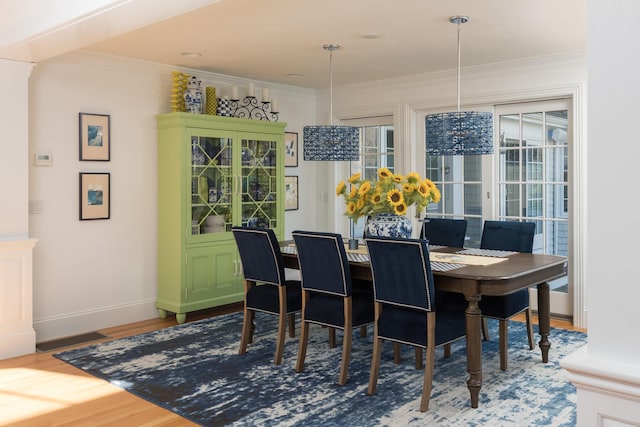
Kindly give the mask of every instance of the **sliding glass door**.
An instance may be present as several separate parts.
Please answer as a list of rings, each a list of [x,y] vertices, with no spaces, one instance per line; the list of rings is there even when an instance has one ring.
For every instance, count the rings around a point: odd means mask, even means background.
[[[435,182],[442,194],[441,203],[428,205],[427,217],[461,218],[468,220],[465,247],[479,247],[484,220],[491,219],[534,222],[536,226],[536,236],[534,242],[534,253],[569,256],[570,228],[569,154],[571,137],[570,99],[555,100],[495,106],[494,125],[494,155],[439,156],[429,155],[425,146],[425,176]],[[572,316],[572,289],[570,277],[564,277],[552,282],[551,310],[554,314]],[[536,301],[534,289],[532,303],[535,309]]]
[[[558,100],[495,107],[498,138],[496,142],[497,180],[496,219],[535,222],[536,234],[534,241],[534,253],[569,256],[570,229],[569,224],[569,178],[570,104],[568,100]],[[568,316],[572,314],[571,286],[568,276],[551,282],[552,300],[552,312]]]

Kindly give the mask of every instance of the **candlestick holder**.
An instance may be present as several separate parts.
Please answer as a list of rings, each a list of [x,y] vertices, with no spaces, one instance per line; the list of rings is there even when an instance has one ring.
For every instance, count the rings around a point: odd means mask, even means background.
[[[269,121],[278,121],[279,112],[270,110],[271,106],[271,102],[267,101],[258,101],[255,96],[245,96],[243,100],[231,99],[230,102],[231,116],[241,118]]]

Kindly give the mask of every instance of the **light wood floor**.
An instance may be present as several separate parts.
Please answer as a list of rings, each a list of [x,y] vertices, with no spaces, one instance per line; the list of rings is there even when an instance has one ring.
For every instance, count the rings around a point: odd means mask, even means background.
[[[173,413],[122,390],[102,380],[96,378],[52,356],[55,351],[36,353],[0,361],[0,426],[7,426],[128,426],[190,426],[197,425]],[[109,338],[101,341],[120,338],[176,325],[175,316],[164,319],[154,319],[101,330]],[[199,312],[187,316],[187,322],[227,313],[240,309],[237,305]],[[551,327],[575,330],[568,321],[552,319]]]

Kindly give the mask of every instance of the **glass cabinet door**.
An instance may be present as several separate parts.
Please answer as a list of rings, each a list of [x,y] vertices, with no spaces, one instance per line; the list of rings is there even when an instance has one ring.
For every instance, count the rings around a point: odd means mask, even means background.
[[[233,211],[232,207],[233,197],[233,146],[231,137],[205,136],[191,135],[191,203],[190,207],[191,221],[191,236],[230,231],[233,220]]]
[[[241,162],[242,172],[241,201],[242,225],[267,228],[277,228],[277,213],[277,160],[276,142],[262,139],[241,139]]]

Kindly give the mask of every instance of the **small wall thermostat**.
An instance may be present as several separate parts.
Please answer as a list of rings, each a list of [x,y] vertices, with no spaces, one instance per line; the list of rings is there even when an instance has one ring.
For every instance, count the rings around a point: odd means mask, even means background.
[[[35,156],[35,165],[38,166],[51,166],[52,164],[52,155],[49,153],[36,153]]]

